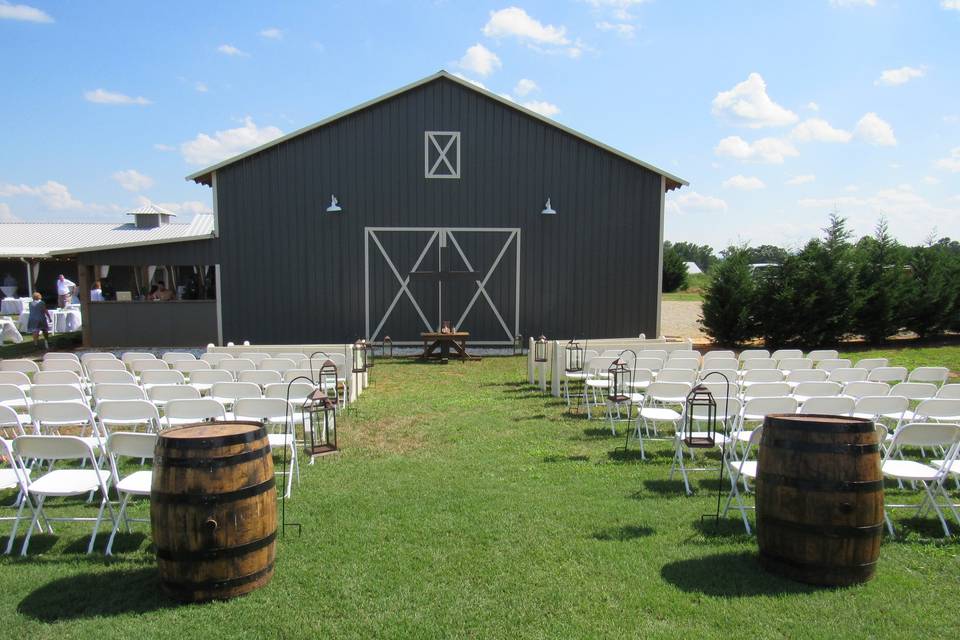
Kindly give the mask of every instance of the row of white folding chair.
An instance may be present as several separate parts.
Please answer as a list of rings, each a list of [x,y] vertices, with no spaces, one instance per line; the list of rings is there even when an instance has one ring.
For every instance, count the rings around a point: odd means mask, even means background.
[[[748,349],[741,351],[738,359],[743,362],[754,359],[771,359],[778,360],[786,358],[804,358],[803,351],[795,349],[783,349],[777,350],[772,353],[766,349]],[[812,350],[805,356],[816,363],[825,360],[837,359],[840,356],[837,350],[827,349],[829,350]]]
[[[269,428],[273,428],[268,433],[268,440],[272,449],[276,450],[286,447],[289,451],[291,465],[288,471],[276,471],[277,475],[286,475],[285,486],[285,496],[290,497],[294,475],[300,481],[299,463],[297,455],[297,447],[295,423],[301,419],[293,404],[284,398],[273,397],[271,398],[241,398],[236,400],[233,409],[234,419],[261,421]],[[280,433],[275,432],[276,427],[281,429]]]

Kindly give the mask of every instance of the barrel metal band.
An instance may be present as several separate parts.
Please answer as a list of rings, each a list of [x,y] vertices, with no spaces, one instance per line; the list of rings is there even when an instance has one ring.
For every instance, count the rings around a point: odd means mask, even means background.
[[[778,419],[770,419],[771,431],[783,429],[811,433],[841,433],[864,434],[876,432],[872,421],[828,422],[819,422],[812,420]],[[807,417],[817,417],[812,414]]]
[[[761,516],[758,520],[758,526],[761,527],[769,525],[789,529],[803,533],[838,539],[861,538],[871,538],[881,536],[883,529],[883,522],[874,525],[856,526],[826,525],[818,525],[788,521],[768,516]]]
[[[164,438],[162,434],[157,445],[162,449],[203,449],[249,443],[267,437],[267,429],[262,426],[249,432],[204,438],[174,438],[170,437]]]
[[[273,571],[274,563],[270,562],[267,566],[257,572],[236,578],[217,581],[213,580],[207,581],[174,581],[162,580],[165,587],[170,590],[187,594],[191,594],[197,591],[214,591],[225,590],[241,586],[258,580]]]
[[[156,553],[158,559],[170,561],[202,561],[236,557],[248,554],[268,546],[273,543],[276,537],[276,530],[265,537],[246,544],[231,547],[197,550],[174,550],[166,548],[157,548]]]
[[[271,477],[267,481],[234,491],[215,494],[181,494],[151,491],[151,502],[159,504],[175,504],[208,506],[232,502],[256,496],[267,492],[275,487],[275,478]]]
[[[762,550],[759,555],[764,559],[800,569],[816,570],[826,572],[846,571],[860,569],[866,570],[875,566],[877,561],[862,563],[839,565],[831,565],[815,563],[808,563],[786,558],[768,551]]]
[[[237,465],[256,460],[268,456],[272,449],[267,445],[258,449],[230,456],[212,458],[204,457],[172,457],[163,455],[155,457],[154,466],[185,468],[199,468],[218,469]]]
[[[778,449],[806,453],[831,453],[858,456],[881,452],[879,444],[839,444],[813,443],[804,441],[784,439],[776,437],[767,442],[762,442],[762,446]]]
[[[868,493],[882,490],[884,485],[882,480],[859,481],[819,480],[786,476],[779,474],[761,472],[758,479],[763,483],[773,486],[782,486],[807,491],[850,493]]]

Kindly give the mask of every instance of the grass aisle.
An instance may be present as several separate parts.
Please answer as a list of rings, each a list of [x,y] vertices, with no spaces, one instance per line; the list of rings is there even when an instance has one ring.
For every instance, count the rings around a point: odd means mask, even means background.
[[[83,556],[85,525],[61,524],[58,537],[36,537],[30,559],[0,559],[0,627],[30,638],[116,637],[293,638],[449,637],[550,638],[611,637],[936,637],[960,623],[960,611],[952,603],[960,585],[957,538],[943,540],[934,521],[898,522],[905,537],[884,542],[878,578],[865,586],[840,590],[810,588],[764,574],[755,562],[755,542],[732,517],[716,535],[698,519],[715,508],[716,474],[696,474],[697,495],[684,498],[681,483],[666,480],[673,449],[665,442],[650,446],[648,462],[622,453],[622,437],[613,438],[604,423],[568,416],[563,404],[525,385],[525,364],[520,358],[490,358],[480,362],[442,366],[380,361],[372,374],[372,386],[341,424],[342,455],[303,468],[303,481],[288,504],[288,519],[304,524],[302,538],[292,531],[279,544],[275,578],[267,588],[231,602],[177,607],[159,596],[149,542],[143,533],[119,537],[117,560]]]

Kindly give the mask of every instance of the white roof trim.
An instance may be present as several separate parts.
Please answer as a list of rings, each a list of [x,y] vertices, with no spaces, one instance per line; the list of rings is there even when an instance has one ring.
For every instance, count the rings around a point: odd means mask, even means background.
[[[315,123],[299,129],[254,148],[189,175],[185,179],[196,181],[224,167],[335,121],[428,83],[440,78],[445,78],[486,96],[502,104],[559,129],[586,142],[660,175],[684,187],[690,184],[685,180],[557,122],[463,79],[442,70],[437,73],[358,105]]]
[[[110,244],[95,246],[54,250],[49,252],[49,256],[70,255],[108,250],[120,249],[143,246],[151,246],[164,244],[184,242],[213,239],[217,237],[212,230],[209,234],[149,240],[143,240],[124,243]]]

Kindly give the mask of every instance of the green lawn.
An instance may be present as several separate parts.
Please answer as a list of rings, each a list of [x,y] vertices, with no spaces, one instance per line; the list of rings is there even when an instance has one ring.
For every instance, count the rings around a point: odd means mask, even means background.
[[[21,344],[7,343],[0,344],[0,358],[14,358],[31,357],[41,355],[43,352],[34,345],[31,334],[27,333],[23,335],[24,340]],[[51,350],[64,350],[73,349],[79,346],[81,341],[81,332],[72,332],[70,333],[57,334],[49,337],[49,345]]]
[[[959,538],[944,539],[936,521],[896,519],[902,537],[884,542],[878,576],[867,585],[845,589],[816,589],[768,575],[757,566],[755,541],[732,516],[716,533],[699,518],[715,508],[716,473],[695,474],[696,496],[684,497],[680,482],[666,480],[673,449],[666,442],[649,446],[647,462],[622,452],[622,437],[612,437],[604,423],[567,415],[565,405],[527,386],[524,359],[491,357],[484,361],[443,366],[379,361],[371,376],[372,386],[341,423],[342,454],[303,468],[303,481],[287,505],[288,519],[304,524],[302,537],[292,530],[279,543],[275,578],[268,588],[229,602],[179,607],[160,596],[146,530],[122,537],[115,560],[84,556],[86,524],[60,524],[58,535],[35,538],[30,557],[0,559],[0,626],[10,638],[250,638],[497,637],[501,638],[780,637],[942,637],[960,624],[955,595],[960,587]],[[957,349],[933,351],[928,362],[957,362]],[[92,508],[75,502],[60,508],[88,512]]]
[[[699,302],[703,300],[702,292],[710,280],[708,274],[692,274],[688,276],[688,284],[685,290],[662,294],[662,299],[666,301],[694,301]]]

